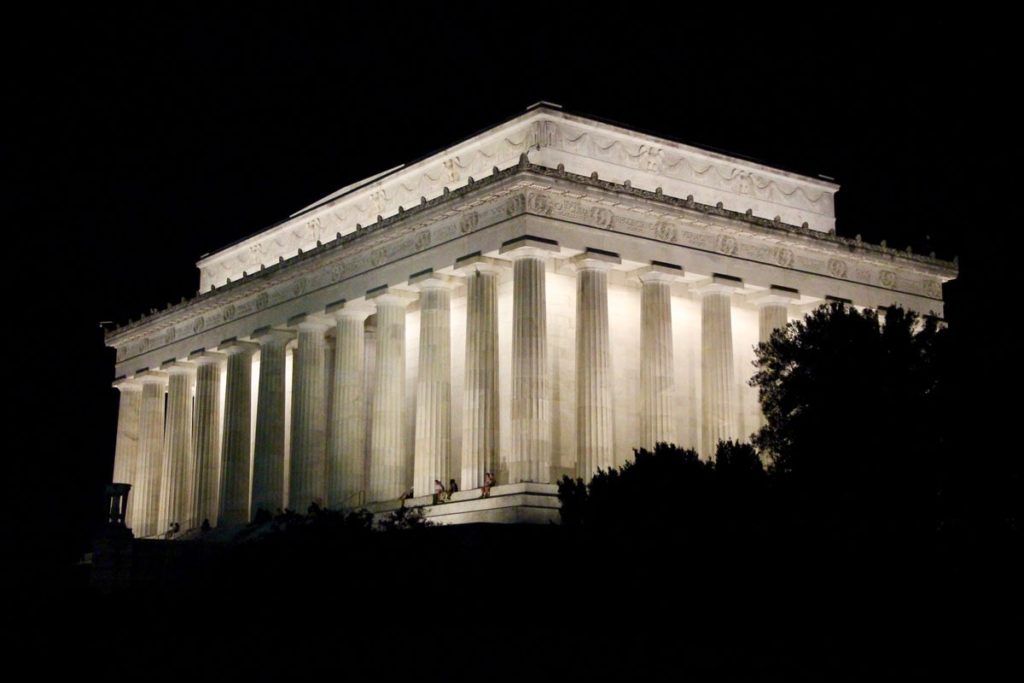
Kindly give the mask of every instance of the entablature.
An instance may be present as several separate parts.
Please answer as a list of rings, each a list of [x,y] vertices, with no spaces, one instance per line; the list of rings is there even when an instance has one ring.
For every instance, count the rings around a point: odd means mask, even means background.
[[[381,284],[399,285],[421,270],[451,267],[459,257],[476,252],[499,259],[502,242],[527,234],[542,235],[578,253],[588,247],[607,248],[639,263],[661,260],[682,264],[688,273],[735,272],[755,284],[791,286],[805,277],[842,284],[843,296],[860,286],[880,290],[896,299],[905,294],[913,304],[932,302],[941,310],[941,283],[956,276],[955,265],[934,258],[912,255],[753,215],[667,195],[534,164],[523,158],[517,165],[399,213],[349,235],[342,235],[235,281],[108,334],[107,344],[117,349],[117,374],[131,373],[128,362],[152,355],[185,357],[197,347],[214,348],[219,339],[244,338],[259,326],[283,324],[287,319],[344,298],[355,299]]]

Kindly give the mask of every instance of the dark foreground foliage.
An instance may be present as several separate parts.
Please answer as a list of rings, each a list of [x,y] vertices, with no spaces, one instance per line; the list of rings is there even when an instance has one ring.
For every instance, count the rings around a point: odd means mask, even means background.
[[[834,305],[779,333],[760,350],[757,376],[769,424],[751,444],[725,442],[710,461],[670,444],[636,452],[632,462],[585,481],[562,480],[563,525],[548,527],[477,526],[426,528],[414,518],[395,517],[386,531],[372,530],[368,516],[325,511],[262,520],[233,542],[136,542],[132,550],[148,578],[108,597],[71,583],[42,597],[16,638],[24,638],[39,673],[70,661],[111,678],[146,670],[148,678],[342,679],[657,680],[997,680],[1020,670],[1021,548],[1017,459],[970,451],[955,416],[965,398],[946,358],[952,339],[931,323],[893,309],[882,328],[873,315]],[[81,614],[79,620],[53,619],[53,614]]]
[[[641,450],[623,467],[599,473],[588,483],[566,478],[560,483],[563,523],[593,565],[616,570],[625,583],[624,593],[673,610],[681,618],[721,629],[716,643],[742,661],[721,662],[723,672],[753,665],[757,677],[785,674],[797,678],[872,678],[883,674],[916,677],[981,674],[1011,663],[1021,631],[1022,586],[1021,458],[972,450],[984,425],[963,424],[965,384],[952,360],[959,340],[933,320],[891,307],[883,324],[875,313],[833,303],[780,330],[758,348],[757,373],[751,383],[758,387],[767,424],[753,437],[767,467],[751,444],[720,443],[714,458],[703,462],[695,452],[660,443],[653,452]]]
[[[929,679],[946,676],[992,676],[1014,663],[1021,623],[1013,615],[1024,605],[1019,576],[1023,567],[1019,534],[994,532],[964,519],[954,534],[947,523],[926,527],[934,512],[931,508],[896,526],[871,514],[859,520],[853,512],[836,515],[833,500],[819,506],[779,468],[763,468],[750,444],[720,443],[715,460],[701,461],[695,452],[660,443],[653,452],[638,450],[632,463],[595,476],[589,485],[566,477],[560,483],[564,532],[576,549],[574,568],[595,584],[590,595],[612,615],[635,618],[643,652],[658,652],[661,664],[685,673],[733,678],[804,680],[868,680],[889,676]],[[858,481],[852,500],[880,495],[870,486]],[[653,626],[653,619],[666,619],[667,626]],[[677,647],[678,659],[667,654]]]

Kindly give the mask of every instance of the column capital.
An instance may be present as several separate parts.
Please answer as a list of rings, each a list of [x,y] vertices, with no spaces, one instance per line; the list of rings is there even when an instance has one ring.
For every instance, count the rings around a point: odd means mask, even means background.
[[[653,261],[649,265],[642,267],[632,272],[638,278],[641,283],[654,282],[664,282],[673,283],[683,281],[685,273],[684,269],[680,266],[663,262]]]
[[[367,301],[363,298],[359,298],[351,301],[343,299],[333,302],[325,307],[325,314],[334,316],[335,321],[347,319],[363,320],[373,313],[374,308],[372,304]]]
[[[123,393],[127,391],[140,391],[142,387],[142,384],[137,377],[129,377],[124,376],[116,378],[112,382],[111,386]]]
[[[298,330],[325,331],[334,326],[334,321],[324,315],[308,313],[302,313],[288,319],[287,324],[290,327],[294,327]]]
[[[190,353],[188,357],[189,362],[193,362],[197,365],[219,364],[226,360],[226,354],[214,351],[209,351],[205,349],[200,349]]]
[[[840,297],[829,295],[825,295],[825,302],[828,304],[838,304],[846,308],[854,305],[852,300]]]
[[[696,284],[692,290],[700,295],[715,294],[731,294],[742,290],[744,285],[742,279],[717,274],[713,274],[709,280]]]
[[[776,305],[787,306],[791,304],[798,303],[800,299],[800,295],[798,291],[794,289],[772,285],[769,289],[751,295],[746,299],[750,302],[759,306]]]
[[[578,271],[589,270],[598,270],[605,271],[610,270],[613,266],[621,264],[621,258],[616,254],[609,252],[592,250],[588,248],[586,251],[571,258],[570,262]]]
[[[411,276],[408,281],[409,286],[416,291],[421,291],[429,289],[445,289],[449,290],[453,289],[461,284],[460,280],[452,276],[437,273],[432,270],[422,271]]]
[[[266,345],[278,344],[282,346],[286,345],[295,336],[293,331],[276,328],[269,326],[265,326],[255,330],[250,334],[250,338],[256,340],[261,346]]]
[[[152,370],[146,369],[136,375],[135,379],[139,381],[142,385],[149,384],[157,384],[166,386],[168,379],[168,373],[158,370]]]
[[[386,305],[400,305],[404,307],[417,298],[416,293],[405,290],[399,290],[387,285],[385,285],[369,290],[366,294],[367,301],[372,303],[377,306]]]
[[[522,236],[505,242],[499,250],[499,254],[506,256],[514,260],[525,258],[535,258],[546,259],[560,252],[560,246],[555,241],[529,236]]]
[[[252,354],[259,350],[259,344],[251,342],[240,341],[236,339],[230,339],[221,343],[217,348],[220,352],[229,356],[240,354]]]
[[[192,374],[196,373],[196,367],[194,363],[189,361],[173,360],[169,360],[161,364],[160,369],[169,375]]]
[[[475,272],[498,274],[509,269],[508,262],[483,256],[479,253],[475,253],[459,258],[455,263],[454,268],[454,272],[460,275],[467,276]]]

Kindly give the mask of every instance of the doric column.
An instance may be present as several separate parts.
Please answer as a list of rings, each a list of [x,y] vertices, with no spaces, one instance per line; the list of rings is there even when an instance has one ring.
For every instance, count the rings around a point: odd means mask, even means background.
[[[325,424],[324,439],[324,460],[323,507],[332,507],[331,496],[332,469],[330,458],[331,453],[330,448],[335,431],[332,421],[334,397],[333,389],[335,380],[336,350],[335,338],[336,328],[336,321],[333,316],[324,316],[330,328],[324,339],[324,420]]]
[[[221,404],[220,387],[221,367],[226,357],[222,354],[203,351],[189,356],[196,365],[196,379],[193,434],[194,468],[191,517],[198,526],[206,519],[211,526],[217,524],[218,502],[220,479],[221,436]]]
[[[366,304],[347,303],[335,310],[328,310],[336,318],[335,357],[331,422],[332,429],[328,454],[329,488],[328,498],[331,508],[352,508],[366,503],[364,486],[366,405],[364,387],[365,321],[372,309]]]
[[[253,354],[260,347],[251,343],[234,341],[220,345],[220,350],[227,355],[224,417],[217,524],[221,526],[246,524],[250,518],[251,411],[252,407],[251,380]]]
[[[735,398],[731,317],[731,294],[742,286],[742,281],[718,275],[714,275],[709,283],[701,285],[696,289],[701,297],[702,317],[702,349],[701,366],[702,388],[702,455],[706,458],[713,458],[719,441],[737,437],[737,408]]]
[[[572,260],[577,269],[576,304],[576,341],[577,475],[587,481],[600,469],[611,469],[614,461],[613,419],[608,309],[608,270],[614,265],[621,263],[620,257],[599,252],[586,251]]]
[[[385,290],[373,297],[377,313],[377,347],[370,444],[369,502],[383,501],[397,498],[409,489],[407,456],[403,435],[403,414],[405,371],[405,319],[408,299],[401,294]]]
[[[194,455],[192,447],[193,397],[196,369],[192,363],[172,362],[163,365],[162,369],[168,373],[168,392],[164,438],[163,465],[158,532],[165,532],[171,524],[178,523],[182,531],[193,527],[191,497],[194,472]]]
[[[132,501],[137,493],[137,471],[140,469],[138,465],[140,408],[142,395],[142,384],[135,379],[122,379],[115,382],[113,386],[119,390],[119,407],[112,483],[128,483],[134,487],[129,493]],[[130,506],[126,516],[126,525],[131,527],[133,518]]]
[[[293,374],[290,465],[289,480],[289,507],[296,512],[304,514],[312,502],[324,506],[326,494],[326,421],[325,342],[324,334],[331,324],[326,318],[303,316],[288,323],[297,325],[298,339]]]
[[[450,478],[451,438],[451,388],[450,291],[452,286],[448,279],[432,274],[409,280],[420,292],[420,320],[414,454],[414,494],[418,496],[428,495],[434,491],[434,480],[440,480],[446,487]]]
[[[513,316],[511,414],[511,451],[508,466],[508,478],[510,483],[525,481],[548,483],[551,477],[552,424],[551,385],[547,358],[546,259],[557,246],[524,238],[506,246],[501,251],[513,258]]]
[[[376,315],[372,315],[365,321],[364,348],[364,388],[365,408],[364,437],[362,485],[363,489],[362,504],[369,503],[370,460],[373,413],[373,408],[376,392],[377,365],[376,361],[378,341]]]
[[[638,273],[641,284],[641,355],[640,359],[641,381],[640,410],[641,446],[652,450],[657,443],[677,443],[675,396],[674,354],[671,301],[671,284],[682,276],[682,269],[664,264],[655,263]]]
[[[293,335],[289,332],[264,328],[251,335],[260,343],[260,362],[257,407],[257,419],[253,460],[253,475],[251,514],[253,518],[260,509],[273,515],[284,506],[285,405],[286,346]]]
[[[167,384],[167,374],[149,370],[138,378],[142,385],[142,393],[140,402],[138,460],[136,475],[135,495],[132,511],[135,534],[140,537],[151,536],[158,532],[158,523],[163,462],[165,395]]]
[[[459,262],[459,267],[466,275],[467,305],[466,328],[466,344],[462,428],[461,488],[471,489],[483,486],[485,473],[490,472],[497,476],[499,424],[498,405],[498,329],[497,296],[499,269],[495,261],[478,256]]]
[[[758,306],[759,314],[759,341],[763,343],[768,342],[773,331],[783,327],[788,323],[788,306],[799,299],[799,293],[795,290],[772,285],[768,291],[752,296],[749,300]]]
[[[769,290],[752,296],[748,300],[757,305],[759,313],[759,343],[767,343],[775,330],[784,327],[788,322],[788,306],[793,302],[799,300],[799,293],[795,290],[772,285]],[[759,425],[764,425],[765,421],[763,413],[759,407]]]

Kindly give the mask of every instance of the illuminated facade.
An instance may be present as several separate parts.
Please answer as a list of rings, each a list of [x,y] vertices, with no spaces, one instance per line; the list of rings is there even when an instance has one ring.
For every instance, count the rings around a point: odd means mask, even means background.
[[[894,305],[942,315],[942,283],[956,276],[954,264],[834,235],[834,184],[612,126],[544,105],[412,165],[399,167],[338,191],[279,224],[202,259],[198,296],[107,333],[107,344],[116,349],[115,385],[121,393],[114,480],[133,484],[128,518],[137,535],[157,535],[170,525],[243,524],[260,508],[305,510],[310,503],[385,511],[402,504],[421,505],[436,522],[543,521],[557,518],[556,482],[563,474],[582,475],[626,461],[634,447],[665,441],[695,448],[706,457],[720,438],[746,437],[760,425],[756,390],[749,386],[755,344],[781,324],[832,297],[874,309]],[[462,489],[450,502],[431,505],[434,482],[454,479]],[[485,499],[479,490],[488,471],[499,482]]]

